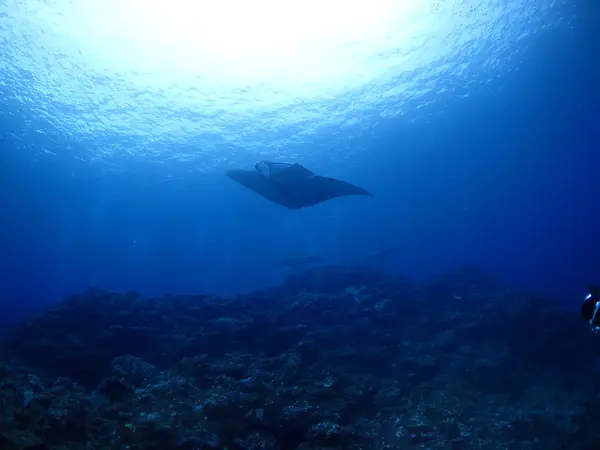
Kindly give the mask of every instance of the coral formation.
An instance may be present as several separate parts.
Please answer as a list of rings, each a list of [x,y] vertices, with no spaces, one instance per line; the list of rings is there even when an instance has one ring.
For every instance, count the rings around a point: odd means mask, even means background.
[[[5,356],[0,367],[0,446],[3,450],[176,449],[282,450],[343,449],[600,449],[599,343],[578,320],[576,313],[525,292],[514,290],[474,270],[461,270],[428,284],[416,285],[405,279],[364,268],[322,267],[291,276],[284,285],[260,292],[227,298],[205,295],[145,299],[134,293],[122,294],[91,290],[75,295],[15,327],[4,343]]]

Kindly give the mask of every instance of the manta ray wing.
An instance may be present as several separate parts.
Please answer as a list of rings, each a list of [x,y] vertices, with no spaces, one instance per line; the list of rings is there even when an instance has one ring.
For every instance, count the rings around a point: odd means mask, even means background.
[[[311,181],[312,201],[309,205],[320,203],[334,198],[354,195],[373,196],[373,194],[366,190],[350,183],[340,180],[332,178],[319,176],[314,176]]]
[[[281,180],[276,183],[278,191],[285,199],[291,209],[299,209],[315,205],[339,197],[354,195],[361,195],[372,196],[371,193],[359,187],[343,181],[331,178],[316,176],[311,174],[310,177],[290,177],[284,180]]]
[[[287,208],[293,209],[288,200],[271,180],[267,178],[257,171],[235,170],[230,170],[226,175],[231,179],[269,200]]]

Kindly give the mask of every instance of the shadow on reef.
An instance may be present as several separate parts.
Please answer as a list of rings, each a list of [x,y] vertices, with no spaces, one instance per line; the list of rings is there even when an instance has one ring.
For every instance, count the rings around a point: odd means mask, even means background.
[[[575,316],[553,303],[510,288],[474,270],[457,271],[426,285],[415,285],[405,279],[365,268],[319,267],[289,277],[285,285],[256,293],[229,298],[210,296],[170,296],[145,300],[133,293],[121,295],[93,289],[71,297],[14,328],[3,346],[8,357],[0,368],[0,448],[5,449],[249,449],[541,449],[600,449],[600,398],[598,386],[600,345]]]

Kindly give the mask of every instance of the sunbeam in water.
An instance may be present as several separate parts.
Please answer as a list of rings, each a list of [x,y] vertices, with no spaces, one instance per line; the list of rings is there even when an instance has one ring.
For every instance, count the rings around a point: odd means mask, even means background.
[[[86,161],[125,165],[128,160],[173,164],[178,160],[199,171],[257,158],[305,158],[328,151],[333,159],[340,159],[361,148],[336,145],[342,137],[347,140],[374,126],[378,119],[403,114],[411,121],[426,115],[427,107],[433,108],[441,94],[468,96],[471,88],[519,66],[517,56],[538,32],[560,23],[555,1],[549,0],[414,0],[325,1],[227,0],[204,2],[189,0],[156,1],[128,0],[8,0],[0,9],[0,64],[3,68],[0,90],[7,102],[19,103],[27,125],[19,133],[43,132],[53,144],[44,146],[45,155],[70,154]],[[302,146],[322,130],[331,130],[329,141],[320,145]]]

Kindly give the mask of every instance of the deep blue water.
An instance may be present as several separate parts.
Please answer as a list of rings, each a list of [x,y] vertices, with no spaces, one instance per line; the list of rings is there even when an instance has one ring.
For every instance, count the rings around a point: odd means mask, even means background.
[[[148,295],[172,292],[241,292],[279,283],[289,271],[276,263],[283,258],[319,255],[336,264],[374,264],[419,280],[465,265],[475,266],[509,282],[577,306],[589,282],[600,282],[600,189],[596,175],[600,166],[600,33],[598,6],[591,1],[535,2],[482,2],[457,3],[453,34],[449,33],[447,56],[411,63],[411,70],[395,72],[401,64],[390,65],[384,81],[372,81],[345,91],[341,84],[330,86],[331,97],[295,96],[278,86],[264,92],[254,85],[233,87],[234,97],[225,97],[209,85],[185,85],[187,78],[176,81],[173,89],[126,85],[118,71],[97,76],[60,46],[65,44],[44,26],[54,26],[52,5],[40,11],[50,18],[35,29],[25,20],[15,19],[28,2],[10,2],[0,10],[0,112],[1,172],[0,271],[2,318],[7,321],[92,285],[119,291],[134,289]],[[339,177],[371,190],[373,198],[340,198],[298,212],[286,210],[241,188],[223,175],[227,169],[249,167],[259,159],[300,163],[321,174]],[[244,104],[268,98],[292,96],[289,104],[262,112]],[[355,70],[377,70],[377,51]],[[381,248],[394,250],[385,261],[376,261],[368,255]],[[425,38],[444,32],[441,21],[439,31],[433,25]],[[56,38],[56,46],[39,44]],[[416,46],[412,55],[427,51]]]

